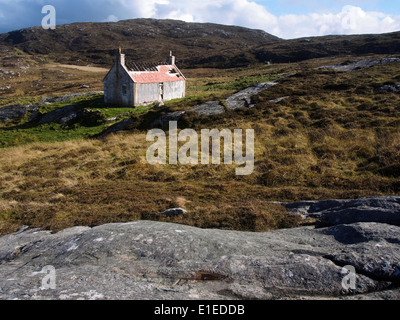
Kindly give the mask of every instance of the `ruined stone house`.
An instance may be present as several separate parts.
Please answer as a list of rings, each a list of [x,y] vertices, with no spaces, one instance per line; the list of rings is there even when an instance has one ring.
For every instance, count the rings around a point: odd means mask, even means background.
[[[133,107],[145,105],[155,102],[166,101],[185,97],[186,85],[186,79],[181,72],[175,65],[175,58],[171,52],[165,63],[126,63],[124,53],[123,55],[120,48],[116,54],[114,64],[104,80],[104,99],[106,104],[128,107]]]

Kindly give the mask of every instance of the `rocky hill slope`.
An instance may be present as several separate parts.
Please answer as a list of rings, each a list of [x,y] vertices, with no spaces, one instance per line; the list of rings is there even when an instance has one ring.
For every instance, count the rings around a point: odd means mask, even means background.
[[[0,299],[219,299],[392,299],[399,299],[400,267],[400,197],[386,197],[347,201],[339,200],[287,205],[293,210],[299,210],[305,213],[318,212],[324,215],[324,228],[305,227],[262,233],[248,233],[229,231],[199,229],[181,225],[144,221],[121,224],[109,224],[93,228],[77,227],[54,234],[37,230],[25,230],[0,238]],[[55,289],[44,290],[42,281],[50,267],[56,270]],[[344,266],[351,267],[356,271],[355,287],[343,286],[346,275]],[[391,219],[387,219],[387,212],[391,212]],[[349,219],[342,220],[344,212]]]
[[[0,35],[0,44],[12,46],[31,54],[45,54],[59,62],[70,63],[92,63],[109,65],[113,55],[118,46],[122,47],[130,60],[147,61],[164,61],[170,50],[173,50],[179,61],[179,66],[198,65],[206,64],[211,65],[245,64],[256,61],[248,52],[260,46],[282,41],[280,39],[260,30],[254,30],[240,27],[211,24],[189,23],[171,20],[136,19],[123,21],[116,23],[80,23],[57,26],[57,30],[44,30],[40,27],[19,30]]]
[[[110,65],[114,51],[118,46],[122,47],[127,55],[128,60],[149,61],[164,61],[166,55],[173,50],[178,58],[178,62],[181,67],[231,67],[246,66],[250,64],[269,61],[276,62],[293,62],[322,57],[370,54],[394,54],[400,52],[400,32],[395,33],[375,35],[332,36],[287,40],[280,39],[263,31],[239,27],[205,23],[189,23],[173,20],[136,19],[122,21],[115,23],[79,23],[57,26],[57,30],[44,30],[40,27],[30,28],[14,31],[0,35],[0,47],[16,48],[30,54],[39,55],[47,55],[52,59],[58,62],[84,65],[92,63],[99,65]]]
[[[315,37],[287,40],[282,42],[264,46],[252,52],[258,61],[262,62],[270,60],[274,62],[284,63],[301,61],[316,58],[342,56],[357,56],[371,54],[398,54],[400,51],[400,32],[393,32],[395,33],[368,35],[348,35],[338,36],[334,35],[330,36]]]

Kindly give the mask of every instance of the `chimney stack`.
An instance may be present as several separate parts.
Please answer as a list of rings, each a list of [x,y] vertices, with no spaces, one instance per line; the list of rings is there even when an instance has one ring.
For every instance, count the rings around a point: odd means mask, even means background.
[[[122,54],[122,49],[121,46],[118,50],[117,55],[116,53],[115,61],[117,65],[120,65],[125,66],[125,54]]]
[[[167,59],[167,64],[170,65],[175,65],[176,61],[176,60],[175,56],[172,55],[172,51],[170,51],[170,54],[168,58]]]

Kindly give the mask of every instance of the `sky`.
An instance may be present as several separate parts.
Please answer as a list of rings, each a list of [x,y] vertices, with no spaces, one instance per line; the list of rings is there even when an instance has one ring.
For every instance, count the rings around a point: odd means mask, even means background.
[[[137,18],[176,19],[190,22],[208,22],[240,26],[263,30],[276,36],[286,39],[335,34],[351,34],[382,33],[400,31],[400,1],[396,0],[329,0],[325,1],[309,0],[0,0],[0,33],[41,25],[43,17],[42,6],[51,5],[56,8],[56,25],[78,22],[113,22],[121,20]]]

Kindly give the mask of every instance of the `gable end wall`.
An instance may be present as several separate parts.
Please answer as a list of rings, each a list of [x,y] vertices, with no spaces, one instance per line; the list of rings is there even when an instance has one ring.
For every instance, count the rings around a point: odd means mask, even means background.
[[[134,93],[133,82],[131,78],[125,68],[120,65],[118,67],[114,65],[104,80],[104,100],[106,104],[116,105],[129,107],[134,105]],[[127,86],[126,87],[126,94],[123,94],[123,85]]]

